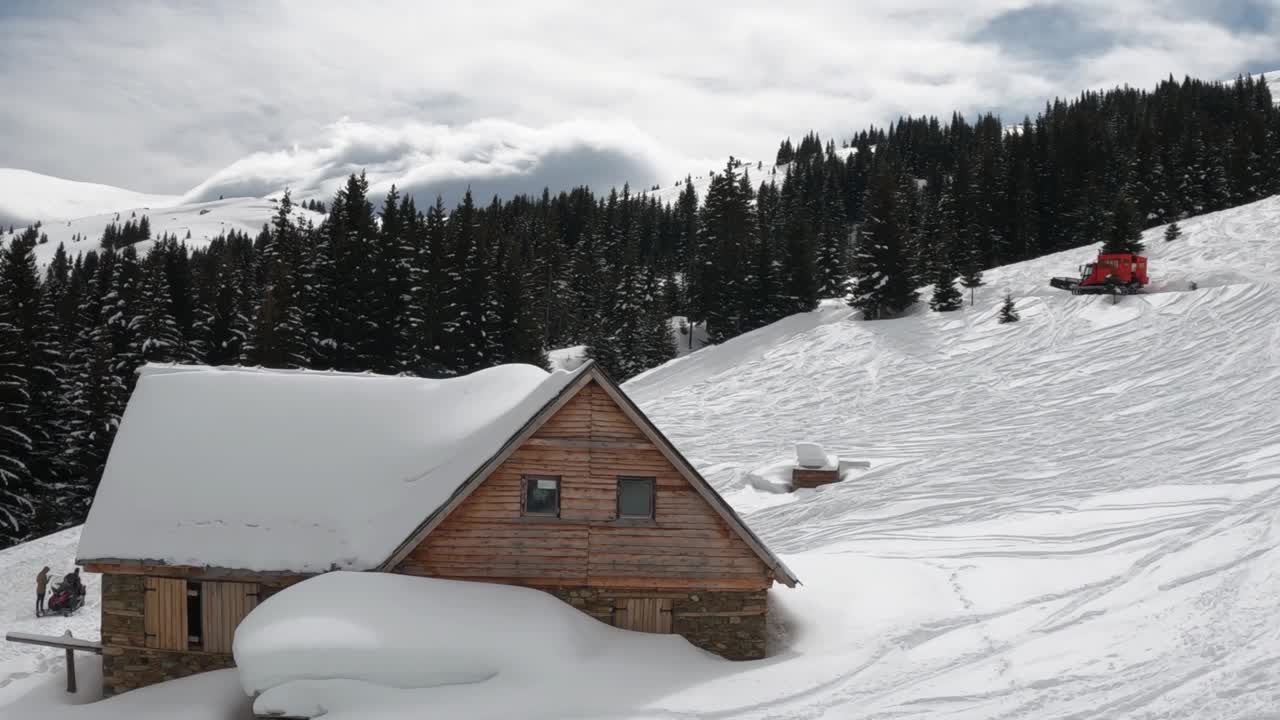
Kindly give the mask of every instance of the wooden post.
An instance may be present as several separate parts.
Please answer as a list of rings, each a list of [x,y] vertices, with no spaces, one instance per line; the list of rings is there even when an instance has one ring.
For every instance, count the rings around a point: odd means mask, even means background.
[[[67,692],[73,694],[77,691],[74,658],[74,652],[69,646],[65,651],[67,666]],[[70,638],[74,637],[69,629],[64,632],[64,637]]]

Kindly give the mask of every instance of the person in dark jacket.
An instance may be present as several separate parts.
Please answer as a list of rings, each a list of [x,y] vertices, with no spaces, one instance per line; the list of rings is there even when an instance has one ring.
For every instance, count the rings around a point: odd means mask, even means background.
[[[68,573],[64,578],[60,589],[66,589],[71,591],[73,596],[83,594],[84,588],[80,576],[80,569],[77,567],[72,573]]]
[[[43,616],[45,596],[49,580],[49,576],[50,568],[46,565],[40,572],[37,577],[37,602],[36,617]]]

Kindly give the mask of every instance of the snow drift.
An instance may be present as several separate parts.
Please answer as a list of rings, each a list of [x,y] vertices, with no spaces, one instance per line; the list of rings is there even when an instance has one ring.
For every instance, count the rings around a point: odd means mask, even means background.
[[[517,692],[524,696],[519,706],[535,716],[550,709],[569,708],[610,692],[627,693],[628,674],[617,671],[630,664],[653,663],[665,670],[655,675],[705,673],[728,663],[693,647],[677,636],[644,634],[616,629],[598,621],[545,592],[513,586],[374,573],[332,572],[306,580],[267,599],[246,618],[235,633],[234,654],[245,691],[255,697],[255,712],[300,716],[326,715],[352,703],[353,698],[403,698],[407,708],[432,706],[437,714],[443,711],[416,693],[398,694],[395,690],[429,690],[454,686],[475,686],[443,691],[473,698],[463,716],[473,719],[483,696]],[[593,687],[580,685],[597,673],[614,679]]]
[[[177,204],[180,196],[142,193],[102,184],[74,181],[19,169],[0,168],[0,224],[26,225],[39,221],[49,222],[136,208],[159,208]]]

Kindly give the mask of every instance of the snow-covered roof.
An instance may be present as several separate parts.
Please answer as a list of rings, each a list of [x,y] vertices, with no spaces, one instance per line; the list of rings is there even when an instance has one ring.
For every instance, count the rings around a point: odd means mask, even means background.
[[[439,380],[361,374],[212,367],[145,365],[121,422],[79,545],[78,562],[126,560],[264,571],[318,572],[333,569],[363,570],[377,567],[501,447],[588,368],[550,373],[530,365],[504,365],[457,378]]]

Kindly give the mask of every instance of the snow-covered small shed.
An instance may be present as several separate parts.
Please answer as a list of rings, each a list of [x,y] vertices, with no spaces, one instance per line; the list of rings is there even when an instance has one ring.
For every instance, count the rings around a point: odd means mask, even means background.
[[[78,563],[103,575],[102,632],[105,689],[108,694],[231,664],[231,643],[236,625],[265,597],[307,577],[333,570],[379,571],[514,584],[546,590],[607,623],[635,630],[678,633],[699,646],[733,659],[764,656],[768,589],[775,581],[794,586],[796,578],[598,366],[590,362],[572,371],[548,372],[529,365],[505,365],[445,380],[352,373],[145,365],[125,412],[79,543]]]

